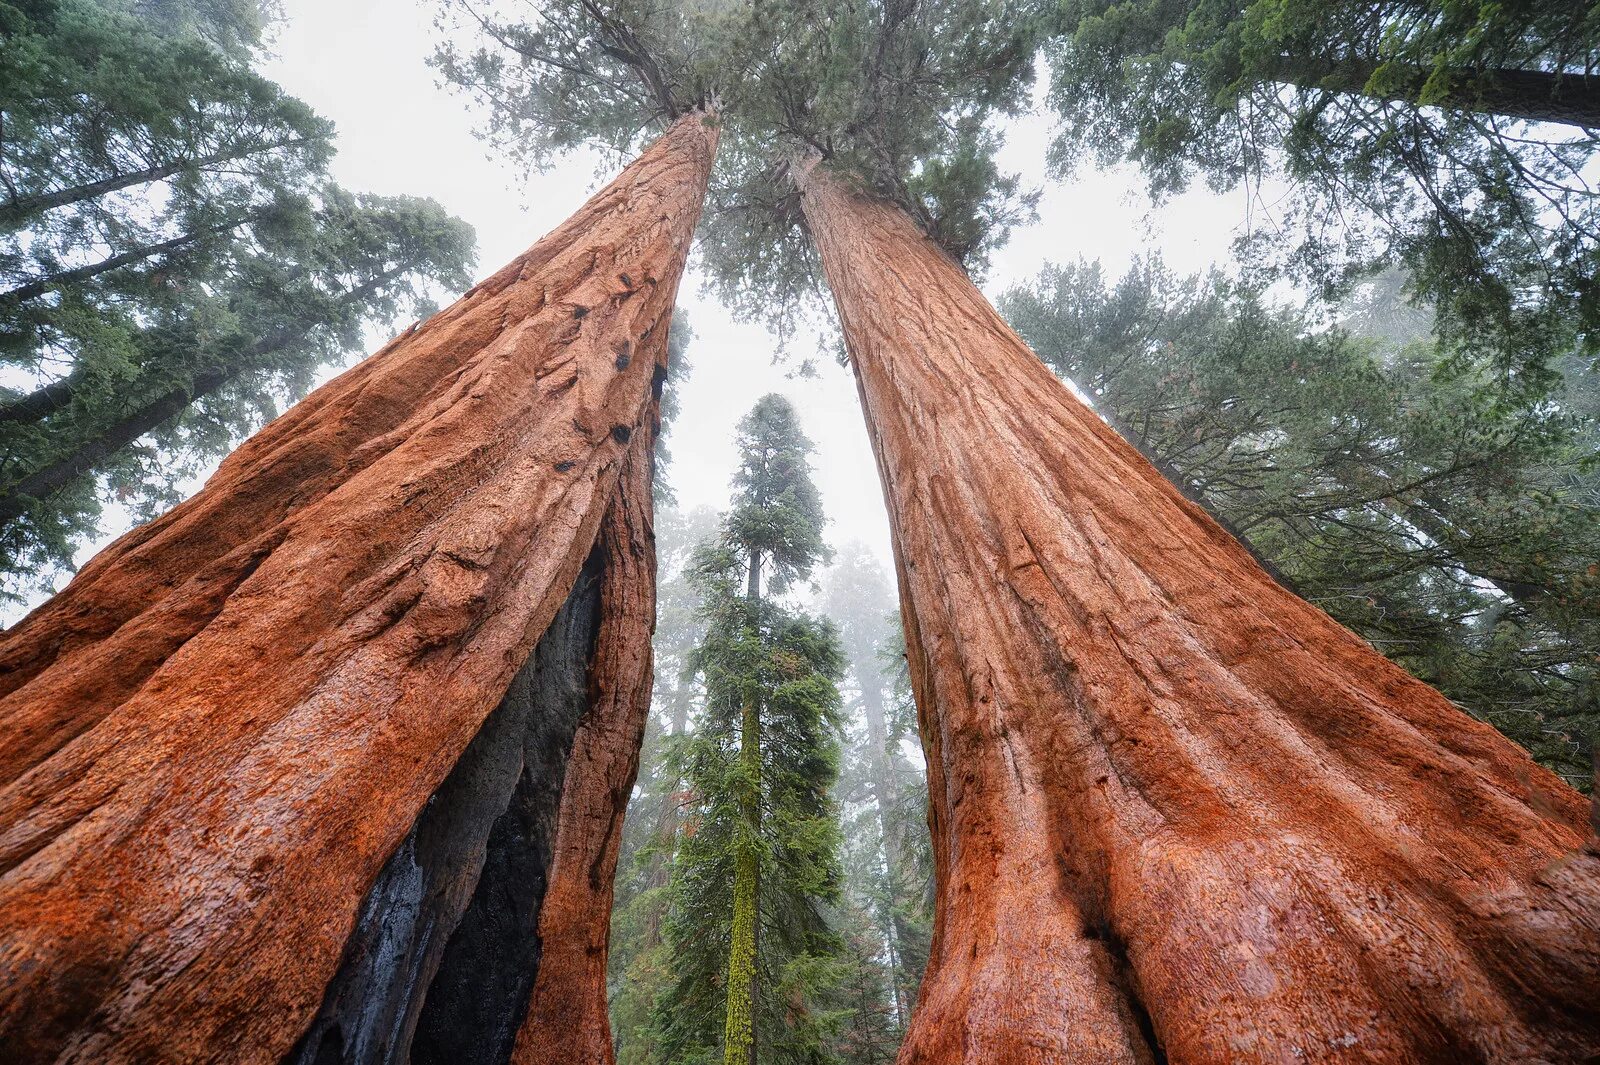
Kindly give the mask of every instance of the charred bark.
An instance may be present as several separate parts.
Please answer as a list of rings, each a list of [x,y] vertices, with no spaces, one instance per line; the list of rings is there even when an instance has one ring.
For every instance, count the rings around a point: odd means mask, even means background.
[[[594,550],[555,621],[375,883],[317,1018],[285,1065],[471,1065],[508,1063],[519,1031],[532,1048],[516,1060],[588,1062],[611,1061],[605,987],[611,889],[626,798],[631,790],[650,694],[655,569],[650,491],[656,413],[653,404],[637,434]]]
[[[690,114],[560,228],[456,304],[315,393],[234,452],[199,495],[105,549],[63,592],[0,638],[0,1042],[13,1062],[278,1062],[312,1021],[370,889],[554,619],[588,557],[629,448],[654,399],[655,360],[617,355],[663,342],[714,151],[715,128]]]
[[[589,665],[599,624],[603,555],[598,549],[589,558],[562,607],[501,702],[484,723],[369,891],[336,978],[330,982],[317,1018],[286,1061],[291,1065],[402,1065],[409,1061],[445,1060],[471,1022],[493,1014],[480,1039],[465,1040],[485,1056],[459,1060],[507,1060],[505,995],[490,995],[488,985],[517,984],[504,974],[536,969],[540,943],[525,915],[537,914],[544,895],[563,771],[587,703]],[[502,941],[484,942],[483,929],[499,925],[509,933]],[[511,1013],[519,1020],[527,987]],[[424,1037],[414,1043],[421,1017]]]
[[[643,444],[626,471],[602,537],[608,567],[591,686],[591,708],[576,736],[560,805],[560,819],[544,906],[540,912],[537,933],[544,952],[511,1060],[519,1065],[540,1065],[558,1061],[574,1065],[609,1065],[615,1059],[607,1006],[606,976],[614,883],[624,815],[638,770],[653,681],[652,638],[656,609],[651,462],[656,426],[652,421],[634,438]]]
[[[1292,1060],[1399,1062],[1582,1060],[1600,1050],[1600,862],[1581,798],[1500,734],[1472,719],[1271,579],[1249,554],[1074,397],[1014,335],[960,270],[897,207],[860,196],[820,170],[799,174],[806,217],[835,297],[889,506],[913,684],[927,752],[938,896],[933,952],[900,1062],[1258,1062]]]

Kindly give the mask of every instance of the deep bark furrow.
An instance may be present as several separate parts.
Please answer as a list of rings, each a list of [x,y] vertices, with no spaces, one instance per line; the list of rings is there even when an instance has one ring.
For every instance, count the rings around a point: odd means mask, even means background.
[[[1008,329],[957,267],[900,213],[816,171],[801,178],[805,213],[837,302],[890,510],[912,676],[928,751],[938,893],[933,951],[901,1062],[1084,1060],[1275,1061],[1297,1052],[1326,1061],[1560,1060],[1600,1049],[1600,1023],[1582,981],[1600,982],[1600,886],[1581,799],[1492,729],[1473,720],[1272,580],[1237,543],[1075,398]],[[1567,895],[1558,897],[1546,868],[1561,868]]]
[[[420,1013],[408,1060],[417,1065],[506,1065],[544,954],[539,929],[541,908],[547,898],[564,778],[579,726],[589,711],[590,669],[601,623],[603,584],[608,579],[603,548],[591,554],[592,569],[581,575],[565,624],[546,633],[540,649],[506,695],[506,703],[521,710],[525,726],[518,742],[520,770],[506,808],[494,822],[486,840],[486,856],[468,905],[449,937]]]
[[[632,436],[632,448],[601,533],[599,546],[607,565],[590,687],[590,708],[576,735],[560,801],[560,814],[546,894],[536,930],[543,952],[526,1013],[516,1037],[512,1061],[524,1065],[560,1061],[576,1065],[610,1065],[615,1060],[607,1007],[606,977],[614,879],[620,849],[622,822],[637,773],[653,680],[651,641],[656,615],[653,492],[653,451],[658,428],[654,408]],[[657,367],[666,366],[665,331],[651,341]]]
[[[553,768],[556,788],[587,700],[588,668],[598,620],[602,559],[595,552],[580,573],[566,601],[497,708],[488,717],[367,894],[336,977],[329,984],[319,1014],[286,1061],[286,1065],[400,1065],[417,1058],[412,1042],[423,1007],[456,928],[482,892],[480,878],[487,865],[506,867],[506,844],[512,832],[496,831],[514,803],[540,829],[555,820],[550,786],[537,787]],[[509,896],[537,912],[545,881],[551,833],[535,832],[518,841],[535,874]],[[447,1030],[458,1003],[441,1006],[434,997],[433,1028]],[[458,966],[446,974],[447,983],[475,973]],[[537,958],[537,939],[527,937]]]
[[[708,175],[716,131],[697,114],[684,119],[563,226],[455,305],[306,399],[239,448],[197,496],[106,549],[63,592],[0,639],[0,674],[11,678],[0,706],[0,752],[18,735],[72,735],[70,742],[12,766],[13,780],[0,791],[0,851],[19,846],[29,856],[0,876],[0,1039],[14,1061],[277,1062],[311,1021],[357,917],[362,899],[553,619],[591,548],[629,448],[615,428],[637,425],[653,395],[654,368],[645,359],[619,370],[612,346],[640,340],[669,315]],[[184,609],[198,578],[242,545],[271,543],[270,553],[211,610]],[[89,688],[89,698],[38,698],[74,687],[60,677],[113,677],[126,665],[138,678]],[[558,390],[538,375],[545,364],[572,359],[576,380]]]
[[[319,1015],[287,1060],[288,1065],[392,1065],[409,1062],[502,1063],[512,1060],[513,1037],[521,1041],[517,1061],[611,1061],[605,985],[611,890],[621,823],[649,705],[655,574],[650,491],[656,415],[653,403],[630,441],[630,451],[595,548],[564,606],[502,701],[429,803],[369,894]],[[664,362],[666,344],[651,342]]]

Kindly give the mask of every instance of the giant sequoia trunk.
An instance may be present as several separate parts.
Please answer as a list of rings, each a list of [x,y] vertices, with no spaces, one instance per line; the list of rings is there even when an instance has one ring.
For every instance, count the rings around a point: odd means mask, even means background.
[[[373,886],[315,1021],[286,1065],[465,1065],[505,1063],[521,1033],[517,1061],[610,1062],[604,979],[616,845],[648,709],[655,580],[651,503],[654,409],[636,435],[594,549],[557,617]]]
[[[1568,1061],[1600,1050],[1600,859],[1581,798],[1488,726],[1473,720],[1267,576],[1240,547],[1059,383],[907,216],[816,171],[801,177],[804,209],[838,306],[891,514],[911,670],[927,751],[939,898],[933,950],[901,1062]]]
[[[447,310],[324,387],[238,449],[197,496],[103,551],[66,589],[0,640],[0,1040],[10,1061],[274,1062],[290,1050],[321,1004],[365,905],[382,905],[380,874],[419,823],[417,817],[483,728],[559,611],[581,632],[597,625],[600,657],[613,613],[574,594],[636,436],[649,437],[673,301],[708,177],[716,133],[691,114],[556,231]],[[527,769],[494,832],[525,837],[563,790],[548,779],[578,722],[516,754]],[[530,850],[489,839],[484,863],[506,858],[494,884],[524,885]],[[478,887],[456,886],[474,895],[461,922],[480,921],[479,941],[493,941],[506,907],[477,906]],[[434,980],[482,961],[446,948]],[[532,978],[526,957],[504,986]],[[430,1026],[448,1042],[452,1017]]]

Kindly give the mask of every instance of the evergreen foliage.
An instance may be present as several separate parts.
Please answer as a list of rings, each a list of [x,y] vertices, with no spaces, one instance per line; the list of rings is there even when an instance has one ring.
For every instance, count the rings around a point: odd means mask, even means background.
[[[1600,292],[1593,282],[1600,262],[1600,207],[1589,166],[1600,121],[1600,93],[1595,89],[1600,43],[1600,16],[1582,4],[1553,0],[1512,5],[1434,0],[1340,4],[1302,0],[1064,0],[1049,53],[1055,73],[1051,100],[1063,123],[1052,157],[1059,173],[1084,160],[1137,163],[1160,198],[1201,177],[1216,189],[1245,185],[1258,197],[1265,223],[1240,250],[1243,260],[1287,270],[1311,287],[1332,296],[1376,264],[1404,265],[1414,297],[1437,308],[1444,352],[1501,371],[1495,385],[1536,393],[1551,385],[1552,362],[1576,349],[1600,351]],[[1269,189],[1274,176],[1288,182],[1291,195],[1280,204]]]
[[[309,388],[319,368],[362,342],[365,329],[429,311],[431,289],[465,287],[472,258],[473,234],[429,200],[353,195],[326,181],[332,126],[248,67],[264,23],[261,9],[243,2],[126,4],[113,0],[23,0],[0,4],[0,103],[5,152],[0,159],[0,381],[0,576],[16,590],[69,563],[77,542],[96,534],[102,499],[110,493],[143,519],[177,499],[175,483],[203,468]]]
[[[844,668],[835,629],[762,593],[759,575],[766,562],[780,585],[807,577],[822,556],[821,515],[805,458],[810,449],[787,402],[769,395],[740,424],[741,465],[734,502],[717,541],[702,546],[691,565],[705,631],[693,657],[704,686],[704,704],[677,757],[693,800],[673,859],[665,937],[672,975],[654,1002],[649,1042],[656,1061],[748,1060],[755,1046],[762,1061],[821,1062],[829,1060],[828,1040],[842,1018],[834,1002],[841,975],[839,937],[826,918],[839,893],[839,828],[830,790],[837,775],[838,680]]]
[[[931,925],[932,870],[926,816],[926,787],[922,769],[904,755],[905,740],[917,738],[914,708],[907,714],[910,696],[898,615],[885,612],[895,598],[876,560],[858,543],[843,551],[824,583],[823,609],[840,627],[852,682],[847,691],[846,756],[839,787],[846,828],[845,878],[847,903],[843,917],[854,957],[870,943],[870,957],[856,961],[853,985],[859,989],[869,967],[877,969],[885,992],[883,1015],[886,1033],[897,1048],[913,1007],[927,955]],[[859,1042],[859,1060],[871,1060],[877,1043],[864,1037],[858,1007],[851,1021],[852,1045]],[[854,1050],[843,1055],[845,1061],[858,1061]]]
[[[643,0],[561,0],[531,13],[525,4],[441,0],[445,40],[434,60],[446,79],[461,87],[485,113],[485,134],[495,146],[527,166],[542,166],[583,144],[630,154],[656,125],[696,107],[714,106],[722,119],[722,140],[702,234],[706,264],[721,295],[737,309],[787,323],[794,310],[818,291],[818,270],[786,169],[811,152],[909,209],[950,252],[976,269],[1013,224],[1031,217],[1034,198],[993,162],[1000,143],[991,120],[1026,107],[1040,20],[1030,4],[1015,0],[870,3],[817,0],[793,4],[664,4]]]
[[[1600,570],[1600,427],[1593,376],[1576,367],[1551,399],[1488,402],[1480,375],[1448,371],[1448,359],[1427,336],[1425,319],[1395,320],[1393,278],[1380,278],[1351,314],[1351,325],[1384,323],[1390,331],[1369,336],[1311,327],[1302,314],[1271,308],[1255,293],[1214,276],[1179,279],[1146,260],[1112,286],[1092,264],[1049,269],[1031,286],[1011,291],[1000,301],[1005,314],[1047,364],[1078,387],[1112,425],[1277,569],[1293,589],[1372,642],[1374,646],[1519,742],[1577,786],[1587,786],[1591,738],[1600,722]]]
[[[655,678],[651,713],[641,751],[640,769],[624,823],[615,887],[608,977],[612,1024],[620,1064],[639,1065],[656,1060],[651,1017],[652,1004],[670,979],[673,967],[662,939],[662,924],[669,899],[669,876],[679,837],[682,810],[690,800],[679,774],[691,707],[703,697],[693,653],[704,635],[697,590],[687,569],[697,547],[717,536],[721,516],[705,507],[684,514],[668,505],[657,509],[656,523],[658,567],[657,626],[653,641]]]

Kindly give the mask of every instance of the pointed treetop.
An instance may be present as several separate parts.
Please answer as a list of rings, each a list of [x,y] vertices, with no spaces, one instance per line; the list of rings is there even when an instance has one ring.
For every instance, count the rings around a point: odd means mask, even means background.
[[[793,405],[779,394],[769,394],[761,398],[739,424],[736,439],[741,464],[734,478],[735,493],[732,507],[724,523],[724,545],[748,567],[753,562],[768,572],[773,589],[780,592],[795,580],[808,578],[816,565],[830,557],[822,537],[824,517],[819,493],[811,478],[810,457],[814,446],[802,431]]]

